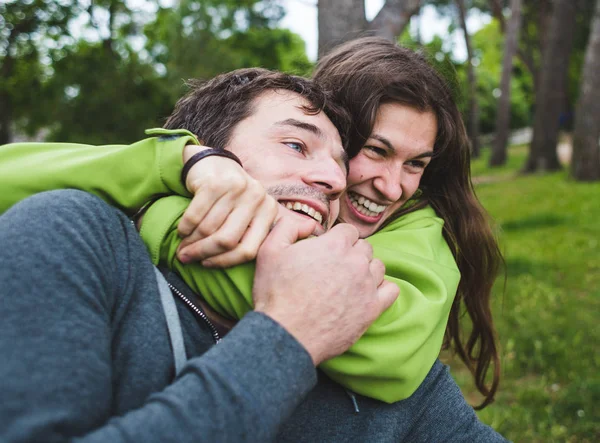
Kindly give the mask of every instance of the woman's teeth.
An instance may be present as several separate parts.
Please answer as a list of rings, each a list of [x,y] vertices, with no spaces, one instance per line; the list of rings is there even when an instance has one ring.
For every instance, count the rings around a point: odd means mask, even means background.
[[[386,209],[386,205],[379,205],[375,203],[370,201],[366,198],[353,193],[349,193],[348,195],[352,205],[357,211],[364,215],[371,217],[377,217]]]
[[[296,211],[300,211],[308,215],[314,219],[319,223],[322,224],[323,218],[322,214],[306,204],[303,204],[299,202],[286,202],[284,206],[290,210]]]

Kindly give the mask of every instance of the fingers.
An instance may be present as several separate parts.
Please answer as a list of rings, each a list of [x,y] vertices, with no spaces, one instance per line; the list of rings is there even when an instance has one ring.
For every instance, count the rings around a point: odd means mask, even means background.
[[[295,243],[298,239],[307,237],[315,230],[317,223],[316,221],[307,219],[305,220],[301,220],[297,218],[292,219],[291,217],[281,217],[269,234],[263,243],[259,251],[260,255],[263,251],[267,253],[271,251],[277,251],[290,246]]]
[[[357,229],[353,226],[349,224],[343,223],[335,226],[322,236],[320,237],[329,239],[331,246],[339,245],[344,248],[348,248],[354,246],[359,239],[359,234]]]
[[[194,195],[189,206],[185,212],[178,226],[178,232],[181,237],[186,237],[191,235],[200,225],[204,218],[209,212],[215,203],[219,201],[219,199],[229,191],[226,189],[219,190],[215,189],[211,193],[211,198],[207,198],[206,193]],[[199,231],[197,235],[201,235]]]
[[[262,205],[259,211],[242,237],[241,241],[232,250],[225,250],[221,247],[219,252],[212,253],[209,246],[199,252],[209,260],[203,260],[202,265],[206,267],[215,267],[224,268],[233,266],[250,261],[256,258],[259,248],[269,233],[271,227],[277,213],[276,203],[273,199],[274,204],[268,203]],[[198,243],[200,249],[202,247],[201,243],[210,242],[214,235]],[[185,254],[191,254],[185,249],[181,252]]]
[[[369,268],[370,272],[373,277],[376,286],[378,287],[384,282],[385,270],[385,266],[381,260],[377,259],[373,259],[369,264]]]

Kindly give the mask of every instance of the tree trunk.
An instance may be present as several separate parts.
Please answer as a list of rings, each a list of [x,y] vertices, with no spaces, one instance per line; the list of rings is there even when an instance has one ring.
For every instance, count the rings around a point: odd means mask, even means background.
[[[10,97],[6,92],[0,93],[0,146],[12,142],[12,136],[11,125],[12,121],[10,109]]]
[[[458,8],[460,24],[463,30],[467,52],[468,61],[467,66],[467,73],[469,85],[469,125],[468,130],[471,143],[472,153],[473,157],[478,157],[480,153],[479,132],[479,110],[477,98],[477,82],[475,68],[473,65],[474,55],[472,49],[471,41],[466,24],[466,10],[464,0],[456,0],[456,4]]]
[[[367,22],[365,12],[365,5],[364,0],[318,0],[318,55],[320,57],[335,46],[356,37],[367,29]]]
[[[511,17],[505,35],[505,46],[503,58],[503,65],[500,86],[501,93],[498,104],[496,124],[496,134],[490,160],[490,166],[498,166],[506,164],[508,139],[510,130],[510,110],[511,82],[514,57],[517,49],[522,16],[521,12],[522,0],[511,0]]]
[[[387,0],[375,18],[370,22],[369,27],[377,35],[392,41],[396,41],[397,37],[401,34],[409,23],[412,16],[419,11],[421,4],[421,0]]]
[[[573,46],[575,21],[576,17],[576,3],[572,0],[556,0],[548,28],[548,35],[542,55],[542,67],[540,71],[539,87],[536,92],[536,108],[534,120],[534,131],[528,159],[524,168],[524,172],[545,171],[559,170],[561,168],[557,154],[557,147],[559,128],[559,119],[563,107],[567,84],[570,54]]]
[[[588,44],[585,56],[585,61],[576,111],[573,144],[573,154],[571,164],[571,174],[576,180],[585,181],[600,181],[600,75],[597,74],[600,70],[600,0],[597,0],[595,12],[592,22]]]

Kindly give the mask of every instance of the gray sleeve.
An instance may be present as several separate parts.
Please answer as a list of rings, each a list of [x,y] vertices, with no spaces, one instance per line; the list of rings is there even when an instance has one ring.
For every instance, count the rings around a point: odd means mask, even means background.
[[[305,395],[316,383],[315,371],[305,350],[287,332],[268,317],[258,313],[250,313],[217,345],[201,357],[192,359],[186,364],[177,380],[165,390],[151,396],[145,406],[122,417],[114,417],[105,426],[76,441],[87,442],[199,442],[203,441],[218,442],[273,441],[280,423],[288,418]]]
[[[492,428],[480,421],[472,407],[466,401],[461,391],[449,372],[448,367],[437,361],[424,382],[410,400],[420,411],[406,440],[415,443],[421,442],[484,443],[503,443],[508,441]]]
[[[171,385],[165,371],[144,371],[148,379],[136,378],[135,383],[168,387],[139,401],[137,409],[125,408],[120,416],[114,413],[120,377],[114,364],[115,336],[112,326],[123,316],[124,293],[147,293],[155,282],[153,267],[135,230],[126,217],[97,198],[79,191],[55,191],[31,197],[14,206],[0,218],[0,442],[42,441],[47,442],[79,441],[84,442],[236,442],[273,440],[280,424],[287,418],[316,382],[316,373],[309,355],[299,343],[272,319],[259,313],[250,313],[216,346],[204,355],[188,361]],[[119,357],[126,360],[145,346],[149,362],[158,364],[161,357],[151,344],[168,339],[165,325],[157,322],[163,315],[161,308],[154,309],[160,316],[152,315],[149,302],[141,304],[140,317],[147,317],[148,327],[142,330],[153,338],[127,350]],[[124,368],[141,363],[131,360]]]

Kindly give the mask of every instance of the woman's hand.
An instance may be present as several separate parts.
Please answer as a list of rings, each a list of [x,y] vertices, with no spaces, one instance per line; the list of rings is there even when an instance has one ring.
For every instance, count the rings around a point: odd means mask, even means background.
[[[186,187],[194,195],[190,204],[178,226],[178,231],[183,240],[178,251],[178,257],[182,262],[201,261],[204,266],[227,267],[253,260],[256,256],[259,248],[268,233],[278,213],[278,202],[267,194],[261,183],[251,177],[233,160],[217,156],[210,156],[199,161],[190,170],[187,176]],[[186,146],[183,153],[185,161],[206,147]]]

